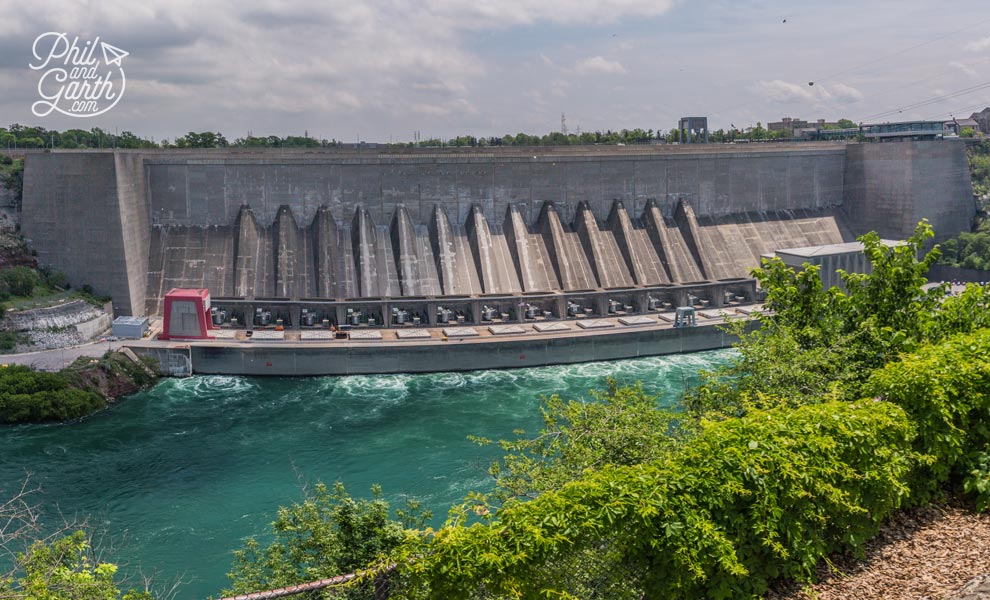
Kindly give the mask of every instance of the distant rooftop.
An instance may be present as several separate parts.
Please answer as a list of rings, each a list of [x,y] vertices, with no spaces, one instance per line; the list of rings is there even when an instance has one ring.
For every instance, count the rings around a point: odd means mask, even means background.
[[[783,249],[776,250],[776,254],[785,254],[797,257],[807,258],[831,255],[858,253],[862,253],[864,248],[861,242],[852,242],[795,248]],[[889,247],[903,246],[905,242],[894,240],[882,239],[881,242]]]

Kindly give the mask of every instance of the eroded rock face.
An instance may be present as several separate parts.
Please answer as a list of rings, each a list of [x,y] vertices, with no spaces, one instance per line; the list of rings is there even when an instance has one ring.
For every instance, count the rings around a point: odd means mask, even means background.
[[[990,600],[990,574],[979,576],[971,580],[957,592],[946,597],[946,600]]]

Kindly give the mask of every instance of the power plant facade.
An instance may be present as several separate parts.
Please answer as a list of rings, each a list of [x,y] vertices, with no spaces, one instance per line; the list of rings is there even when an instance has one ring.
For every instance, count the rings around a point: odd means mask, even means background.
[[[762,255],[781,249],[847,242],[872,229],[893,240],[907,237],[921,218],[930,219],[940,239],[968,229],[975,210],[963,142],[942,140],[863,144],[825,143],[679,146],[428,149],[61,151],[28,155],[25,170],[22,228],[40,263],[67,274],[70,282],[111,296],[117,314],[161,316],[163,297],[170,288],[208,288],[215,298],[314,301],[509,297],[592,291],[676,288],[747,279]]]

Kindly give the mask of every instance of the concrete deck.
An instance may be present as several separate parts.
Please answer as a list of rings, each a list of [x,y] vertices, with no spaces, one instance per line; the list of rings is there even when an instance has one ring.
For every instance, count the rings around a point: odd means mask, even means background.
[[[654,313],[633,318],[611,317],[590,320],[594,326],[582,328],[589,320],[540,322],[507,325],[482,325],[427,328],[363,328],[352,331],[350,339],[314,340],[311,331],[283,331],[283,340],[272,339],[255,330],[250,339],[242,329],[232,338],[185,342],[148,340],[131,341],[124,344],[137,353],[156,357],[166,371],[173,369],[172,375],[184,370],[197,374],[305,376],[435,372],[528,367],[620,359],[708,350],[728,347],[736,340],[716,326],[725,322],[723,314],[731,319],[750,319],[759,307],[751,305],[698,314],[698,326],[674,328],[671,313]]]

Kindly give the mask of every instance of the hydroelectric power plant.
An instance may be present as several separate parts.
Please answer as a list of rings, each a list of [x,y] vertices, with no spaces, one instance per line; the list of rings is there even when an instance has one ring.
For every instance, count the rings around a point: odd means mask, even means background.
[[[674,331],[652,316],[684,304],[716,309],[756,302],[755,282],[748,276],[761,257],[781,249],[842,243],[873,229],[886,238],[904,239],[922,217],[931,221],[940,239],[968,229],[975,210],[963,143],[954,139],[879,143],[827,143],[430,149],[268,149],[63,151],[29,154],[25,167],[23,229],[42,264],[66,273],[72,282],[111,296],[116,314],[162,316],[164,295],[172,288],[208,288],[223,327],[262,330],[278,323],[279,343],[204,342],[184,348],[198,372],[296,374],[439,370],[576,362],[718,347],[727,343],[713,328]],[[365,334],[346,344],[316,334],[331,325],[361,327]],[[421,345],[457,337],[466,343],[422,353]],[[415,327],[451,327],[437,336],[409,333]],[[564,322],[592,318],[576,329]],[[403,328],[382,336],[380,327]]]

